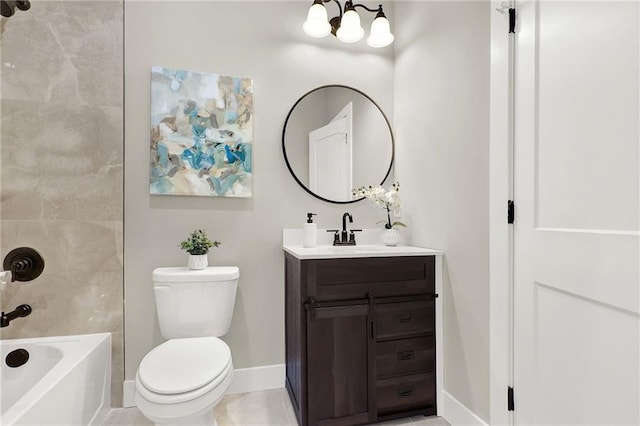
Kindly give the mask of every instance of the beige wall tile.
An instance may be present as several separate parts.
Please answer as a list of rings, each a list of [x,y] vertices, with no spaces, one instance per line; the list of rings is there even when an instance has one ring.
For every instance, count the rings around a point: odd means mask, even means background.
[[[45,272],[38,278],[28,283],[10,284],[2,294],[2,310],[11,310],[21,303],[30,303],[34,312],[28,317],[19,319],[0,331],[2,338],[36,337],[104,332],[112,332],[112,404],[121,407],[124,370],[123,323],[123,1],[36,1],[30,10],[1,21],[2,64],[1,171],[0,210],[2,214],[0,226],[0,251],[3,255],[17,246],[35,247],[45,259]]]
[[[3,22],[2,45],[3,64],[11,64],[3,70],[3,98],[49,102],[122,107],[123,66],[123,14],[121,1],[74,1],[70,2],[54,1],[33,1],[29,13],[20,13]]]
[[[2,337],[7,338],[31,337],[102,332],[122,332],[123,324],[122,314],[123,274],[121,258],[118,254],[122,249],[115,234],[122,227],[111,222],[74,222],[2,220],[2,253],[20,246],[28,246],[37,249],[45,260],[45,269],[42,275],[33,281],[9,284],[3,292],[2,310],[10,310],[23,302],[32,306],[33,312],[29,317],[14,321],[10,327],[2,329]]]
[[[123,174],[122,166],[123,160],[123,120],[121,108],[104,108],[45,103],[4,100],[2,104],[2,159],[2,192],[1,196],[3,219],[43,219],[122,220]]]

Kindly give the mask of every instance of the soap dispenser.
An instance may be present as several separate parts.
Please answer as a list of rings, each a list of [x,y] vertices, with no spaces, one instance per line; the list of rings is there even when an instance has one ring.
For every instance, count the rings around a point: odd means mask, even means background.
[[[307,213],[307,221],[303,227],[303,247],[308,248],[312,248],[316,247],[317,243],[317,225],[313,221],[313,216],[317,214],[314,213]]]

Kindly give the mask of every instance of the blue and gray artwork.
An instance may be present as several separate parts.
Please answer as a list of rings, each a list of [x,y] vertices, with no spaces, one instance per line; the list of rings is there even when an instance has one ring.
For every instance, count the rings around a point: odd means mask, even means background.
[[[157,67],[153,67],[151,79],[151,147],[150,194],[243,197],[252,197],[253,85],[250,79]]]

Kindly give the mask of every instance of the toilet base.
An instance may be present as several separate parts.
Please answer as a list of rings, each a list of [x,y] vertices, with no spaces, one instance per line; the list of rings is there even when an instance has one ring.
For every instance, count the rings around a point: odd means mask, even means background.
[[[161,403],[153,402],[145,398],[140,392],[139,386],[142,386],[136,377],[136,385],[135,402],[142,414],[159,426],[217,426],[214,414],[214,408],[223,398],[233,379],[234,374],[232,365],[230,362],[228,370],[221,382],[211,382],[216,385],[207,393],[193,400],[176,403]]]

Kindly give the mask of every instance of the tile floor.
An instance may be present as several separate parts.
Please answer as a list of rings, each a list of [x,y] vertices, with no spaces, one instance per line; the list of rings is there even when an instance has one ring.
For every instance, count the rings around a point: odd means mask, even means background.
[[[286,389],[275,389],[266,391],[229,395],[225,397],[215,409],[215,415],[219,426],[298,426]],[[137,408],[112,409],[103,422],[101,426],[149,426],[154,424],[144,417]],[[419,416],[379,424],[387,426],[394,425],[417,426],[450,426],[448,422],[439,417],[429,417]]]

